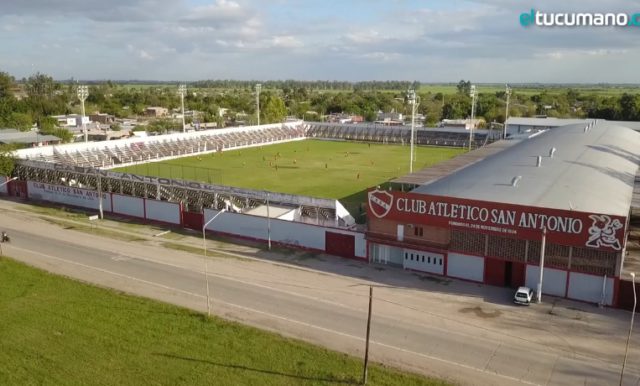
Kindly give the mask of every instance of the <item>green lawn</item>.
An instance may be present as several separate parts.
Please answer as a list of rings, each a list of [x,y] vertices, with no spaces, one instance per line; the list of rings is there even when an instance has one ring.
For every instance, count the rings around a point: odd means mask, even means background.
[[[141,298],[125,295],[46,273],[5,258],[0,258],[0,376],[0,385],[250,385],[353,384],[359,380],[362,365],[359,359],[238,324],[204,316],[185,309]],[[369,372],[370,384],[387,385],[444,385],[444,383],[374,365]]]
[[[359,204],[365,200],[365,193],[367,188],[382,184],[394,178],[408,173],[409,163],[409,147],[405,146],[314,140],[306,140],[287,143],[226,152],[138,165],[115,170],[132,173],[201,181],[238,187],[257,189],[325,198],[339,199],[355,217],[359,212]],[[456,148],[430,147],[416,147],[416,159],[414,170],[440,162],[462,153],[464,149]]]

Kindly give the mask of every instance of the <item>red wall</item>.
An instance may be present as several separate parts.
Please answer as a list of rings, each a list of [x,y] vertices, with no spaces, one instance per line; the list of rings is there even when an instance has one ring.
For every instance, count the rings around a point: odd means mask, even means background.
[[[326,253],[347,258],[356,258],[355,253],[355,237],[352,235],[330,232],[328,230],[325,234],[325,247]]]
[[[632,281],[620,280],[619,283],[618,296],[618,300],[617,307],[628,310],[632,310],[634,297],[633,294],[633,290]],[[635,282],[636,290],[636,296],[640,298],[640,282]],[[640,308],[640,303],[636,307],[636,313]],[[640,299],[637,300],[640,302]]]
[[[505,266],[506,262],[502,260],[498,260],[489,258],[485,258],[484,281],[486,284],[498,286],[505,286]]]
[[[203,213],[198,213],[182,211],[182,222],[184,227],[195,230],[202,231],[204,223],[204,217]]]

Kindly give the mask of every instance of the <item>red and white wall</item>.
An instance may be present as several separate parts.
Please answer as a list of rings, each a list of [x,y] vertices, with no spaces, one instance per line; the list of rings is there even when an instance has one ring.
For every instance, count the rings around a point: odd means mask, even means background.
[[[366,260],[366,241],[363,233],[337,228],[314,225],[279,219],[271,219],[270,224],[266,217],[224,212],[207,226],[209,232],[218,232],[233,236],[267,242],[269,235],[269,224],[271,241],[278,244],[312,250],[344,257]],[[202,213],[193,213],[185,212],[180,204],[171,202],[135,197],[113,193],[102,193],[102,207],[104,212],[198,230],[218,212],[207,209]],[[13,181],[10,187],[1,192],[38,201],[45,201],[98,211],[100,206],[100,199],[96,191],[74,187],[36,182]]]

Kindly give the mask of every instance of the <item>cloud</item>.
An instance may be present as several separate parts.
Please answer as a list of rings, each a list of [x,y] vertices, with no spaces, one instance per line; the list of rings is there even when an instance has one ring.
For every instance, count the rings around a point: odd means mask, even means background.
[[[599,29],[589,28],[522,28],[518,21],[519,14],[528,10],[531,5],[511,0],[459,0],[423,2],[407,1],[259,0],[31,0],[0,2],[0,66],[21,78],[35,67],[56,77],[113,78],[121,79],[155,77],[173,79],[188,76],[194,78],[281,78],[304,77],[308,79],[401,79],[429,81],[455,81],[463,78],[478,81],[598,81],[637,81],[631,64],[640,59],[639,31],[626,28]],[[596,1],[592,0],[536,0],[535,8],[547,11],[636,11],[636,2],[631,0]],[[61,52],[78,52],[70,62]],[[34,51],[29,47],[44,47]]]

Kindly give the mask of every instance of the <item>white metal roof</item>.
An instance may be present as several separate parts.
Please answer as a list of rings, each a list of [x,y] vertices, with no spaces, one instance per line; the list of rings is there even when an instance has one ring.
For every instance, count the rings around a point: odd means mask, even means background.
[[[507,125],[533,126],[544,127],[555,127],[568,125],[572,124],[585,123],[593,120],[581,119],[570,119],[549,117],[545,118],[525,117],[509,117],[507,120]]]
[[[518,143],[496,154],[427,185],[417,188],[412,192],[532,206],[625,216],[629,214],[636,173],[640,159],[640,133],[630,129],[601,120],[585,133],[585,123],[559,127]],[[512,179],[521,176],[517,186],[512,187]],[[542,156],[541,167],[536,167],[537,156]],[[553,158],[549,157],[550,148],[556,148]]]

